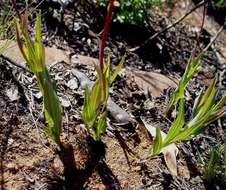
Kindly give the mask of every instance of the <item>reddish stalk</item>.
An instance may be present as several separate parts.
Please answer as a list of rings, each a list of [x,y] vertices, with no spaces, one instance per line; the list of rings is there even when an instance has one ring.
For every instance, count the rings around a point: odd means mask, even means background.
[[[206,14],[206,6],[204,3],[204,7],[203,10],[204,8],[203,13],[202,21],[200,29],[200,35],[201,35],[204,29],[204,26]]]
[[[114,6],[114,0],[109,0],[109,4],[108,11],[105,21],[104,30],[103,29],[103,34],[101,42],[100,53],[99,51],[99,56],[100,68],[102,72],[104,68],[104,50],[106,43],[107,36],[110,28],[111,19],[113,14]]]

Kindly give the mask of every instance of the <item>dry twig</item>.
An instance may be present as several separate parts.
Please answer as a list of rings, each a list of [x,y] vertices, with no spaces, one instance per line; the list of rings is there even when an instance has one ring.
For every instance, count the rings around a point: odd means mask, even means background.
[[[157,37],[161,34],[167,31],[179,23],[183,20],[194,11],[198,8],[205,4],[206,3],[208,2],[205,0],[204,0],[202,1],[196,5],[186,13],[178,19],[173,23],[167,26],[160,31],[155,33],[155,34],[150,37],[140,45],[134,48],[131,48],[130,51],[133,52],[139,49],[147,44],[152,40]]]
[[[12,65],[16,66],[17,67],[22,69],[27,72],[32,73],[29,69],[15,62],[9,58],[3,55],[0,55],[0,59],[1,57],[4,61],[5,60]]]

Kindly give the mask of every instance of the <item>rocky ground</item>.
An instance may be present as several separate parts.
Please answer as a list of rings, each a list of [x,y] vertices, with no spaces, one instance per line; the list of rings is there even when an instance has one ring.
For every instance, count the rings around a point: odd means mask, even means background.
[[[56,85],[58,94],[63,107],[63,128],[62,139],[73,146],[73,152],[77,168],[76,177],[69,180],[65,178],[63,167],[58,155],[55,151],[56,147],[45,135],[42,129],[47,126],[42,112],[42,98],[37,86],[36,78],[27,69],[15,43],[10,46],[0,59],[0,140],[1,152],[0,169],[1,189],[50,189],[54,190],[73,189],[123,189],[128,190],[153,189],[226,189],[219,183],[207,184],[203,177],[205,164],[212,146],[223,142],[226,136],[226,118],[222,118],[219,123],[214,123],[202,134],[190,141],[178,143],[179,153],[177,157],[177,176],[171,176],[162,155],[151,159],[150,152],[153,141],[145,127],[146,122],[152,126],[158,126],[166,133],[175,118],[167,119],[164,115],[170,92],[176,87],[195,45],[200,23],[190,23],[189,18],[184,20],[145,45],[139,45],[153,33],[143,28],[113,23],[107,45],[113,64],[113,69],[119,62],[122,56],[126,54],[126,61],[123,68],[110,91],[111,99],[115,104],[109,108],[109,114],[107,131],[103,136],[103,147],[98,149],[93,144],[82,122],[80,115],[84,97],[84,89],[80,77],[84,75],[91,81],[96,79],[96,73],[92,63],[97,62],[100,34],[103,24],[102,15],[93,11],[86,10],[79,7],[67,9],[64,16],[64,23],[61,23],[57,12],[52,17],[44,16],[43,21],[43,37],[46,47],[46,57],[51,76]],[[225,55],[226,34],[224,30],[221,35],[207,51],[202,62],[203,70],[195,76],[188,88],[187,97],[186,114],[189,114],[190,110],[198,91],[205,86],[209,84],[211,79],[218,73],[220,77],[218,86],[220,90],[219,97],[226,92]],[[179,3],[174,10],[157,13],[151,17],[151,23],[156,32],[175,21],[187,7]],[[201,37],[200,49],[208,43],[220,27],[210,16],[206,19],[205,34]],[[198,9],[192,16],[193,20],[199,20],[202,10]],[[209,31],[210,22],[215,22],[216,28]],[[118,119],[117,114],[125,114],[126,120]],[[135,52],[130,49],[140,46]]]

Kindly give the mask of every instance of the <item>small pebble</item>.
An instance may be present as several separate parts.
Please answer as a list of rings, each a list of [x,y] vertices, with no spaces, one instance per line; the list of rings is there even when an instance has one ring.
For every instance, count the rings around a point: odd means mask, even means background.
[[[134,171],[138,172],[141,171],[141,166],[137,165],[139,166],[134,167],[133,170]]]
[[[9,163],[5,165],[7,166],[6,167],[10,172],[15,173],[17,172],[19,168],[18,167],[15,163]]]
[[[87,39],[87,43],[90,47],[91,43],[91,39]]]
[[[95,186],[95,189],[102,190],[107,190],[108,188],[103,184],[99,184]]]

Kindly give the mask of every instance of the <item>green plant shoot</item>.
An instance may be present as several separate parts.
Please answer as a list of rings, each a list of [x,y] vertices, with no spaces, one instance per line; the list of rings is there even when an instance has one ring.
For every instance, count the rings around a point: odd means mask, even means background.
[[[152,153],[154,155],[159,155],[162,149],[163,148],[173,143],[181,141],[187,141],[198,135],[206,129],[210,123],[211,123],[226,115],[226,107],[223,106],[226,100],[226,95],[225,93],[219,102],[215,103],[218,91],[216,87],[216,79],[214,79],[210,85],[205,92],[205,93],[200,96],[196,99],[196,103],[194,104],[192,116],[189,121],[186,122],[184,116],[185,110],[185,106],[184,97],[180,97],[180,104],[178,116],[172,125],[165,139],[163,141],[161,134],[160,129],[156,127],[156,137],[153,148]]]
[[[33,72],[36,77],[41,92],[43,96],[45,117],[48,123],[49,127],[45,128],[46,133],[55,143],[60,144],[60,138],[62,118],[61,113],[62,112],[60,103],[53,84],[52,84],[45,62],[45,50],[41,38],[41,14],[37,14],[36,32],[35,41],[32,41],[28,31],[28,14],[27,9],[21,20],[19,21],[15,19],[16,29],[16,35],[19,48],[26,62],[28,68]]]
[[[125,60],[125,57],[123,57],[119,64],[112,75],[111,76],[110,69],[110,58],[108,55],[108,60],[103,72],[101,71],[100,67],[96,66],[96,69],[98,74],[98,78],[95,82],[91,90],[90,89],[88,85],[86,86],[84,104],[82,115],[82,118],[85,124],[88,129],[91,129],[92,133],[92,136],[95,141],[100,141],[101,139],[101,135],[106,129],[106,121],[107,117],[106,108],[109,95],[109,90],[110,86],[115,79],[119,72]]]
[[[179,83],[177,88],[173,93],[170,99],[166,110],[166,114],[167,116],[171,113],[175,106],[179,101],[180,99],[184,97],[185,89],[188,84],[190,80],[197,71],[198,73],[198,71],[200,67],[200,62],[203,57],[203,53],[200,53],[195,59],[190,62],[189,62],[187,66],[184,74]]]
[[[86,88],[85,93],[84,105],[82,113],[82,118],[86,127],[92,131],[92,136],[95,141],[101,141],[101,135],[106,129],[106,125],[107,115],[106,108],[109,95],[109,89],[112,83],[116,78],[125,60],[125,57],[122,58],[119,64],[112,75],[110,71],[110,56],[108,56],[107,62],[108,63],[104,64],[104,50],[106,43],[107,35],[109,31],[111,21],[114,9],[114,0],[109,0],[108,13],[106,17],[105,22],[102,39],[100,48],[99,57],[99,66],[95,65],[96,70],[98,75],[98,77],[91,90],[87,84]]]
[[[225,184],[226,184],[226,180],[225,176],[226,170],[226,141],[222,144],[220,144],[215,147],[213,147],[210,153],[210,156],[207,164],[205,168],[205,174],[204,178],[210,183],[215,179],[218,178],[222,179],[221,181]],[[221,158],[223,158],[223,168],[220,162]]]

